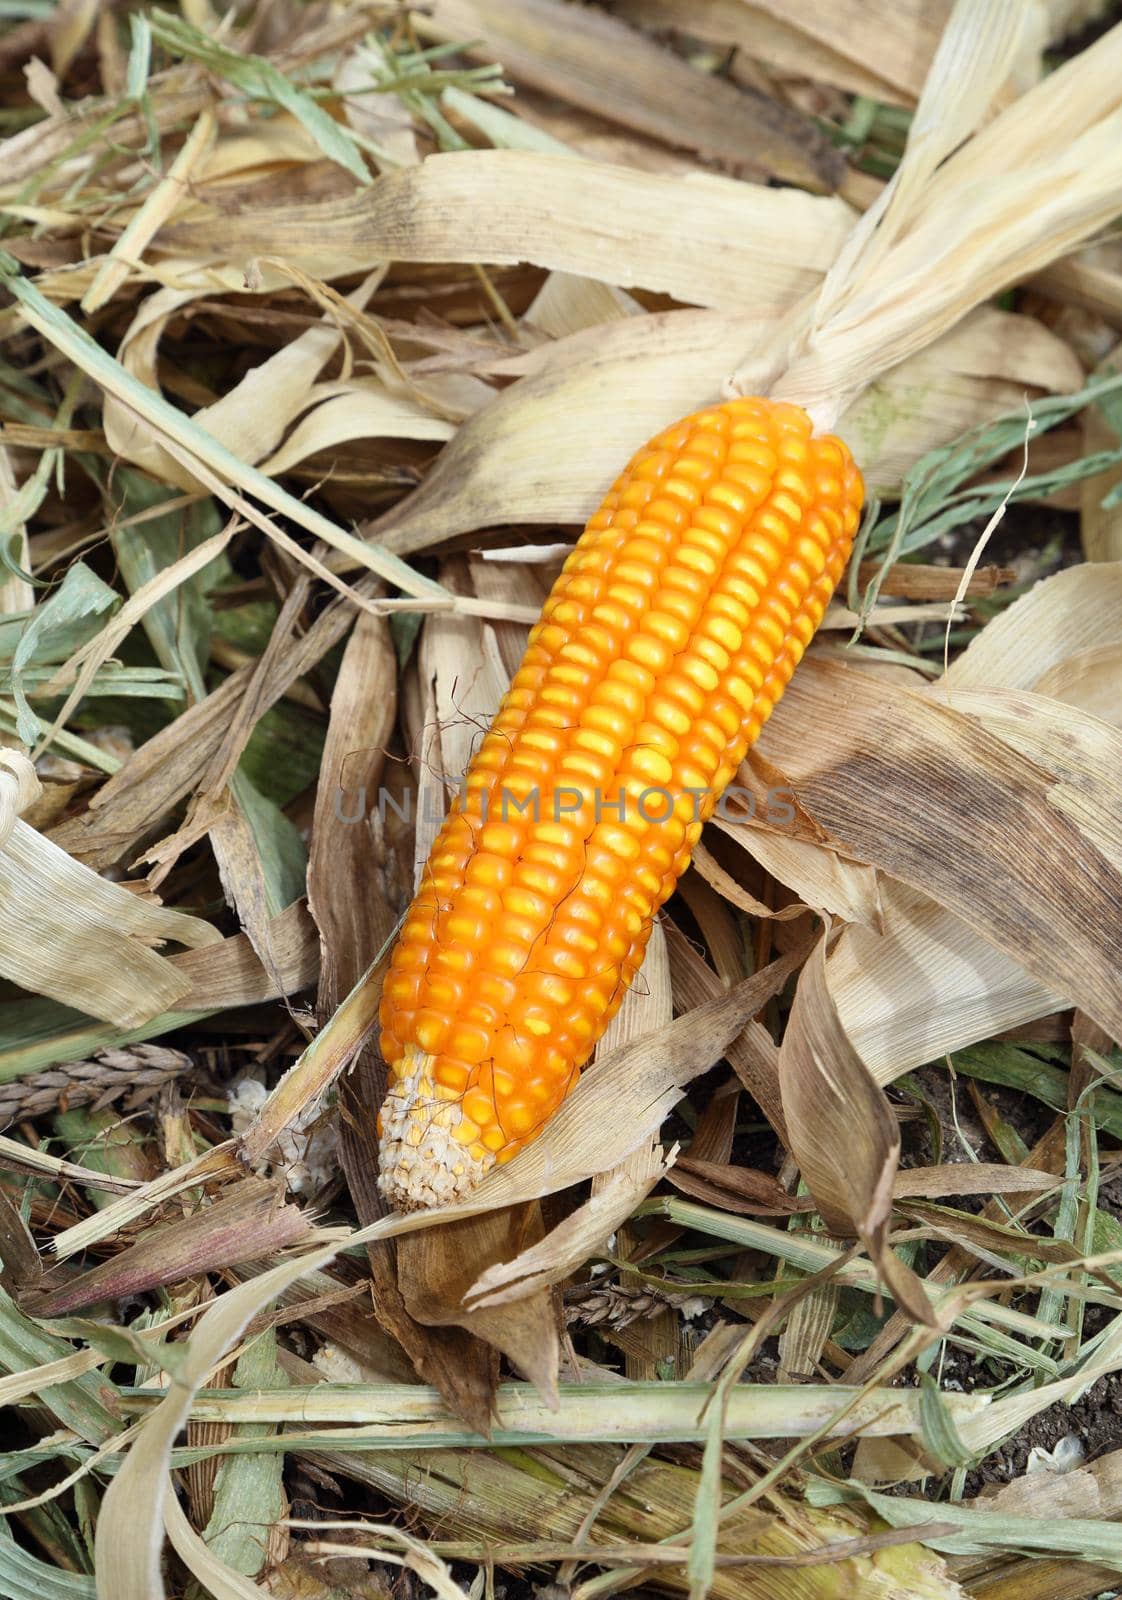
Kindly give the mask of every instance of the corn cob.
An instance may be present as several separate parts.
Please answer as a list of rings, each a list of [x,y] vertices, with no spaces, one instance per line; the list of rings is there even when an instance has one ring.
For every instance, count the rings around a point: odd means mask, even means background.
[[[518,672],[440,830],[389,965],[381,1003],[382,1050],[392,1078],[381,1116],[381,1188],[396,1208],[413,1209],[459,1199],[494,1163],[505,1161],[534,1138],[570,1090],[642,963],[654,916],[685,869],[702,827],[779,698],[819,622],[848,558],[863,499],[863,483],[844,443],[813,435],[808,416],[797,406],[747,397],[707,408],[666,429],[636,454],[589,522],[542,609]]]

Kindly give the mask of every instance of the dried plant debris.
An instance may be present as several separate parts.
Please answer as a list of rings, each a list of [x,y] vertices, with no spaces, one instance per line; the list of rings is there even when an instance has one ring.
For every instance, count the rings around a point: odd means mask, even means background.
[[[681,1593],[693,1600],[1090,1600],[1122,1590],[1122,291],[1122,20],[1112,3],[817,4],[815,0],[384,0],[112,6],[14,0],[0,14],[0,998],[0,1594],[22,1600],[374,1596]],[[659,918],[642,971],[587,1069],[543,1134],[454,1208],[387,1214],[375,1182],[384,1073],[375,1026],[388,949],[449,799],[498,704],[561,562],[633,450],[692,407],[757,391],[794,401],[847,441],[872,493],[852,561],[813,645]]]

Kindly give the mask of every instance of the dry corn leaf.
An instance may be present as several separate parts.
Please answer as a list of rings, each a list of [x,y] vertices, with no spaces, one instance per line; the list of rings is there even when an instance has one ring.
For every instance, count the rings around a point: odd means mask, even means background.
[[[718,1208],[749,1215],[793,1215],[813,1210],[816,1202],[808,1195],[789,1194],[772,1175],[732,1163],[697,1159],[692,1155],[681,1157],[667,1175],[669,1183],[681,1191]],[[892,1201],[915,1196],[939,1197],[959,1195],[1036,1192],[1056,1187],[1055,1175],[1032,1168],[1018,1168],[978,1162],[897,1170],[892,1185]]]
[[[948,703],[965,715],[977,718],[986,729],[1056,778],[1048,799],[1058,812],[1071,819],[1118,871],[1122,873],[1122,809],[1116,787],[1118,773],[1122,771],[1122,732],[1097,717],[1083,712],[1071,699],[1065,704],[1042,695],[1007,689],[971,690],[955,689],[948,694]],[[1115,717],[1122,723],[1122,696],[1116,704]]]
[[[197,215],[212,194],[248,182],[254,174],[263,177],[286,167],[300,168],[322,162],[322,151],[304,125],[288,110],[274,105],[268,118],[256,118],[247,123],[224,126],[221,137],[206,154],[194,192],[183,197],[182,214]]]
[[[1118,871],[1095,844],[1113,813],[1113,798],[1100,789],[1088,804],[1094,812],[1076,822],[1054,804],[1055,778],[960,713],[923,692],[884,683],[852,669],[807,660],[762,736],[759,750],[785,773],[801,804],[844,852],[865,861],[943,904],[1047,986],[1057,989],[1114,1035],[1122,1026],[1122,988],[1108,954],[1118,937]],[[923,817],[922,838],[910,820],[915,813]]]
[[[1122,257],[1117,242],[1107,236],[1052,264],[1032,280],[1033,285],[1048,297],[1086,311],[1116,329],[1122,312]]]
[[[0,931],[0,969],[13,983],[125,1028],[140,1026],[184,999],[191,987],[189,980],[152,947],[168,940],[193,948],[220,942],[220,932],[204,920],[162,907],[100,877],[20,820],[19,814],[41,791],[32,763],[15,751],[0,752],[0,873],[4,881],[5,922]]]
[[[1122,562],[1074,565],[1042,581],[988,623],[950,667],[941,682],[950,688],[983,688],[1032,689],[1049,673],[1055,685],[1063,678],[1064,663],[1086,649],[1122,645]]]
[[[919,1322],[937,1325],[933,1309],[920,1281],[887,1244],[893,1189],[900,1149],[899,1128],[883,1095],[844,1031],[826,985],[824,937],[803,967],[779,1055],[780,1084],[789,1146],[828,1230],[843,1237],[858,1235],[897,1304]]]
[[[503,0],[436,0],[416,21],[421,35],[451,42],[470,41],[469,52],[502,62],[505,73],[565,102],[681,148],[812,189],[833,190],[841,178],[844,160],[809,117],[758,91],[740,90],[724,78],[699,73],[681,58],[597,10],[571,7],[556,0],[521,0],[514,6]]]
[[[343,337],[337,322],[326,317],[253,368],[219,400],[196,411],[191,420],[243,461],[255,465],[273,452],[296,417],[308,407],[310,390],[323,366],[337,351]],[[170,454],[128,404],[107,393],[103,409],[105,436],[114,452],[134,462],[159,479],[189,492],[198,490],[198,480]],[[171,318],[193,300],[201,297],[201,292],[164,290],[144,301],[119,348],[118,358],[125,370],[155,391],[159,389],[157,363],[159,341]],[[361,308],[377,286],[381,273],[374,273],[351,295],[351,303]]]
[[[247,936],[241,933],[199,950],[188,951],[171,958],[173,964],[190,980],[190,988],[182,1006],[193,1011],[222,1010],[232,1006],[247,1005],[297,992],[314,981],[318,971],[318,948],[314,925],[303,902],[298,900],[272,919],[267,945],[272,958],[269,967],[263,966]]]
[[[660,1150],[647,1147],[605,1179],[594,1195],[535,1245],[531,1245],[512,1260],[485,1269],[466,1292],[463,1303],[470,1308],[492,1308],[525,1298],[546,1286],[563,1281],[600,1248],[632,1214],[637,1206],[670,1169]]]
[[[306,412],[277,451],[262,463],[262,471],[277,477],[310,457],[351,441],[370,438],[399,438],[446,441],[455,434],[455,426],[404,397],[391,395],[385,388],[366,380],[315,385],[304,399],[309,403]]]
[[[704,844],[698,842],[691,856],[690,866],[717,894],[739,909],[752,916],[783,921],[806,914],[809,907],[799,902],[776,909],[748,893],[714,858]]]
[[[550,272],[522,318],[522,328],[548,335],[550,339],[557,340],[591,327],[641,314],[643,309],[635,299],[619,288],[596,279],[559,271]]]
[[[688,19],[688,33],[717,45],[728,45],[793,77],[814,79],[881,100],[905,101],[918,96],[951,5],[948,0],[847,0],[825,9],[815,0],[693,0],[686,20],[675,0],[616,0],[618,10],[631,19],[646,26],[679,27]]]
[[[952,8],[924,81],[901,163],[888,184],[857,225],[827,279],[815,310],[815,327],[818,332],[855,293],[860,282],[885,261],[888,252],[924,214],[923,208],[930,179],[946,158],[974,133],[983,121],[1013,61],[1026,20],[1023,8],[1014,0],[988,0],[980,5],[959,2]]]
[[[1115,642],[1074,652],[1036,678],[1033,687],[1037,694],[1062,702],[1070,702],[1093,716],[1116,725],[1122,723],[1122,641]]]
[[[769,874],[792,890],[803,905],[851,923],[879,927],[881,920],[881,883],[876,869],[864,863],[850,860],[832,849],[811,840],[772,831],[763,826],[749,828],[741,822],[719,821],[713,824],[748,853]]]
[[[1122,1509],[1122,1451],[1116,1450],[1062,1474],[1050,1472],[1025,1472],[987,1497],[987,1507],[1020,1515],[1096,1516],[1114,1519]]]
[[[315,927],[302,902],[296,902],[272,921],[269,938],[274,961],[269,971],[264,968],[244,933],[166,958],[188,989],[173,1011],[164,1012],[136,1028],[126,1028],[79,1018],[64,1009],[40,1022],[28,1045],[9,1053],[4,1065],[6,1075],[34,1072],[46,1066],[82,1060],[95,1051],[157,1037],[214,1012],[279,998],[314,984],[318,970],[319,950]]]
[[[547,1276],[528,1285],[522,1297],[501,1297],[496,1304],[468,1304],[468,1295],[477,1278],[496,1263],[520,1258],[542,1242],[543,1228],[539,1205],[534,1202],[509,1205],[402,1236],[397,1243],[398,1284],[409,1315],[426,1326],[460,1329],[493,1347],[491,1391],[498,1378],[497,1352],[502,1352],[533,1385],[549,1406],[556,1406],[560,1355],[558,1318]],[[465,1415],[470,1425],[478,1426],[474,1403]],[[442,1390],[455,1392],[456,1384],[441,1383]]]
[[[459,532],[506,522],[585,522],[628,457],[671,419],[714,399],[729,371],[730,353],[764,345],[773,330],[760,319],[699,311],[679,311],[621,320],[570,336],[509,364],[530,370],[464,424],[418,490],[374,524],[377,538],[398,552],[414,552]],[[988,309],[882,380],[841,419],[840,430],[857,451],[869,482],[886,487],[899,483],[899,474],[936,443],[949,441],[963,426],[1000,414],[1025,383],[1045,389],[1078,386],[1079,370],[1066,346],[1036,323]]]
[[[703,1160],[690,1155],[679,1159],[667,1174],[668,1181],[676,1190],[715,1208],[739,1214],[763,1216],[789,1216],[814,1210],[815,1203],[811,1196],[790,1194],[773,1175],[727,1162]]]
[[[945,1054],[1052,1012],[1064,1004],[1062,996],[1032,976],[1014,956],[996,946],[964,920],[923,893],[888,883],[883,885],[881,929],[856,926],[844,929],[828,958],[828,983],[843,1023],[862,1059],[882,1084]]]
[[[374,861],[384,874],[387,863],[380,861],[378,811],[371,803],[383,772],[386,748],[395,722],[397,703],[396,660],[387,620],[360,615],[349,638],[332,695],[330,722],[321,765],[308,865],[309,907],[320,931],[322,950],[320,989],[321,1020],[326,1021],[391,933],[395,922],[388,893],[370,893],[368,876],[360,892],[356,888]],[[356,793],[359,798],[357,813],[351,802]]]
[[[757,318],[786,307],[827,269],[852,224],[852,211],[840,200],[753,185],[711,174],[671,179],[564,156],[497,150],[437,154],[417,167],[391,173],[346,200],[277,209],[264,207],[210,221],[166,228],[160,240],[193,256],[213,252],[279,256],[310,271],[340,276],[391,261],[507,264],[529,262],[618,284],[664,291],[686,302],[752,312]]]
[[[1085,374],[1069,346],[1034,318],[981,307],[927,349],[918,352],[871,385],[838,420],[837,429],[862,464],[868,486],[880,492],[896,492],[906,474],[922,456],[978,424],[1023,407],[1026,391],[1074,392],[1082,386]]]
[[[1014,948],[1002,949],[950,909],[898,884],[882,885],[883,928],[846,928],[828,957],[828,981],[844,1024],[864,1060],[882,1082],[948,1052],[1050,1013],[1065,1003],[1061,984],[1033,977]],[[1122,691],[1122,563],[1068,568],[1040,583],[991,621],[953,664],[943,681],[924,693],[967,708],[971,691],[1038,691],[1118,723]],[[1110,845],[1110,786],[1099,784],[1099,800],[1108,807],[1097,832]],[[1059,737],[1065,734],[1063,717],[1042,705]],[[1051,739],[1045,734],[1041,754],[1049,765]],[[1071,776],[1082,779],[1078,765]]]
[[[779,1050],[770,1034],[761,1022],[753,1019],[726,1047],[725,1056],[739,1080],[763,1112],[785,1147],[786,1133],[779,1083]],[[666,922],[667,946],[675,1003],[680,1013],[686,1014],[698,1005],[713,999],[725,991],[721,981],[681,931]],[[792,971],[796,970],[809,953],[813,940],[804,940],[796,951],[788,952]]]

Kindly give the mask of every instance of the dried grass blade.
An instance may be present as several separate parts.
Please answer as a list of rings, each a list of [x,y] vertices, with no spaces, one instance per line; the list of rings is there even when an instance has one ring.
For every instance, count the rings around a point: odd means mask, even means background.
[[[286,1262],[225,1293],[203,1316],[182,1349],[184,1358],[177,1382],[140,1431],[105,1496],[97,1526],[95,1556],[99,1600],[161,1600],[165,1592],[160,1567],[166,1503],[173,1495],[169,1474],[170,1450],[190,1411],[194,1393],[248,1325],[252,1317],[305,1272],[325,1266],[335,1254],[334,1246]]]
[[[82,297],[81,310],[89,316],[109,301],[126,280],[148,244],[177,208],[197,166],[204,161],[217,133],[217,123],[212,109],[208,107],[201,114],[163,177],[149,193],[99,268],[93,282]]]
[[[154,606],[203,569],[224,550],[236,530],[237,524],[231,521],[223,531],[206,540],[137,589],[98,635],[79,649],[53,675],[43,692],[57,693],[74,680],[61,708],[39,742],[35,756],[49,746],[87,692],[100,667],[108,660],[136,623]]]
[[[48,1177],[61,1182],[77,1183],[103,1192],[128,1193],[141,1186],[137,1180],[97,1171],[53,1155],[49,1151],[35,1149],[15,1140],[0,1135],[0,1169]]]
[[[0,279],[18,301],[24,317],[42,336],[103,388],[185,454],[193,468],[238,510],[244,502],[230,492],[229,484],[238,486],[325,541],[328,545],[412,595],[444,595],[439,585],[420,576],[396,557],[365,544],[283,490],[262,473],[241,461],[164,399],[136,381],[63,311],[50,303],[30,281],[18,276],[18,267],[10,256],[0,258]],[[248,505],[245,512],[255,521],[269,521]],[[279,530],[269,523],[270,535],[279,538]],[[300,547],[285,541],[303,557]]]

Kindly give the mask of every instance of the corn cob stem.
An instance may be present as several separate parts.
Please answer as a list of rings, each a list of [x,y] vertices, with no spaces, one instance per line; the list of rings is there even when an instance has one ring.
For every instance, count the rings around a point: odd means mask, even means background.
[[[862,504],[863,484],[846,447],[833,437],[813,437],[808,415],[793,405],[746,397],[683,418],[637,453],[590,521],[544,606],[520,667],[440,831],[391,960],[381,1006],[382,1047],[392,1080],[382,1112],[381,1188],[396,1208],[410,1209],[453,1201],[536,1136],[568,1092],[639,970],[655,915],[684,871],[701,829],[785,688],[846,565]]]

